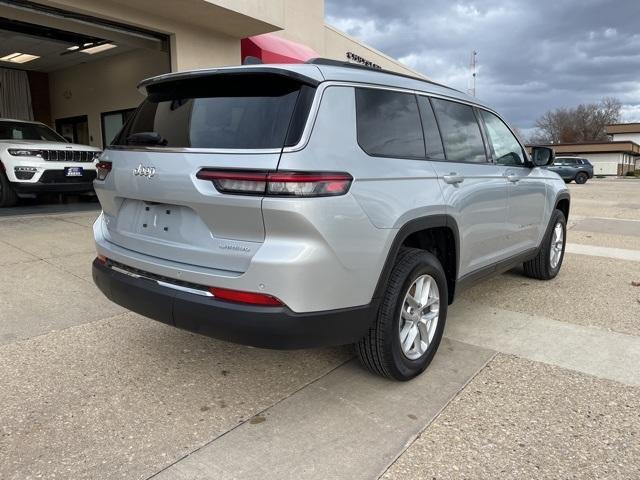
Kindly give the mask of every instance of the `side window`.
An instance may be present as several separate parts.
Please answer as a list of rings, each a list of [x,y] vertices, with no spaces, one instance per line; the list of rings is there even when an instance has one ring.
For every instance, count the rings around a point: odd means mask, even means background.
[[[479,125],[472,107],[464,104],[438,99],[432,99],[433,107],[439,124],[446,155],[448,161],[457,162],[470,162],[483,163],[487,162],[485,149]]]
[[[418,96],[418,103],[421,117],[426,149],[426,156],[428,160],[445,160],[444,150],[438,127],[432,107],[429,98],[422,96]]]
[[[496,163],[500,165],[516,166],[520,166],[524,165],[524,154],[521,146],[516,138],[502,120],[493,114],[483,110],[480,111],[485,124],[489,141],[496,159]]]
[[[565,162],[565,164],[571,166],[575,166],[577,164],[577,160],[575,159],[566,159]]]
[[[411,94],[376,89],[356,88],[355,93],[356,97],[357,137],[360,146],[368,155],[377,156],[424,159],[425,155],[424,142],[417,102],[415,95]]]

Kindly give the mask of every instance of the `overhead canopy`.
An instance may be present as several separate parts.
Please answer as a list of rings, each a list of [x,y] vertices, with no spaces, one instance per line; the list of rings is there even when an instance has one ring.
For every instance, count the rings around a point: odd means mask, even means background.
[[[241,39],[241,55],[243,64],[247,57],[254,57],[261,60],[264,64],[277,63],[303,63],[312,58],[315,58],[320,56],[316,51],[302,44],[290,41],[269,33]]]

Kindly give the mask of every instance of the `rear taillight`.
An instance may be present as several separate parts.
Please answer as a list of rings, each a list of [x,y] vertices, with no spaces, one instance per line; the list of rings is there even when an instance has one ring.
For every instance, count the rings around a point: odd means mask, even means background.
[[[250,292],[246,292],[214,287],[210,287],[209,290],[216,299],[237,303],[265,306],[283,306],[284,304],[278,299],[272,296],[265,294]]]
[[[244,171],[212,170],[202,169],[196,175],[198,179],[212,181],[217,190],[223,193],[250,195],[285,196],[292,197],[318,197],[344,195],[348,190],[353,180],[352,176],[346,173],[320,172],[266,172]]]
[[[112,162],[101,161],[96,164],[97,174],[96,176],[97,180],[104,181],[109,173],[112,169]]]

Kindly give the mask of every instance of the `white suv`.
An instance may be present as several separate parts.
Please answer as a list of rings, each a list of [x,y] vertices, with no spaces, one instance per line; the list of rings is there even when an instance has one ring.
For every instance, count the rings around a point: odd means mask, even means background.
[[[70,143],[50,128],[42,123],[7,119],[0,119],[0,207],[13,206],[21,195],[48,192],[87,192],[93,189],[92,183],[96,175],[96,158],[101,152],[100,148]]]

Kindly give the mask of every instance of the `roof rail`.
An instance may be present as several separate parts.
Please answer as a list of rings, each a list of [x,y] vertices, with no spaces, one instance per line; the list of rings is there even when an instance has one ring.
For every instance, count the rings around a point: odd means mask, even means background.
[[[349,62],[319,57],[316,58],[311,58],[304,63],[308,64],[330,66],[362,69],[374,72],[389,74],[402,77],[420,81],[458,92],[464,93],[458,90],[443,84],[412,75],[401,73],[381,68],[358,64]]]

